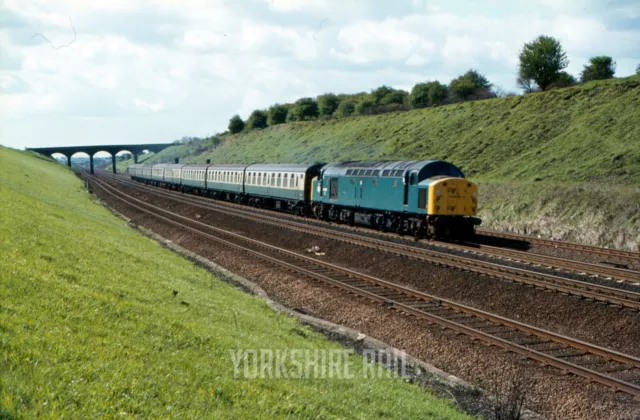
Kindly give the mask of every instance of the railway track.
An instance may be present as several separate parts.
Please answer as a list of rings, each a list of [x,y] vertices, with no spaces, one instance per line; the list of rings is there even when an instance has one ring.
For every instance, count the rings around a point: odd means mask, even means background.
[[[130,207],[184,230],[296,273],[407,314],[412,315],[483,342],[521,355],[541,363],[579,376],[633,396],[640,396],[640,359],[489,313],[398,285],[281,248],[194,220],[150,204],[124,193],[96,178],[91,178],[92,184],[103,192]]]
[[[568,242],[539,238],[533,236],[499,232],[483,229],[478,231],[478,234],[491,237],[509,239],[527,242],[548,247],[582,251],[586,253],[605,256],[612,256],[624,260],[640,263],[640,252],[615,249],[604,248]]]
[[[508,266],[413,246],[312,225],[258,213],[240,208],[231,208],[211,200],[174,193],[155,188],[144,187],[132,181],[116,180],[127,185],[133,185],[136,189],[148,190],[157,195],[236,217],[244,218],[276,227],[336,240],[351,244],[383,251],[396,255],[420,260],[435,264],[469,271],[558,292],[569,294],[592,300],[640,311],[640,293],[583,281]],[[586,263],[575,263],[582,268]]]
[[[520,251],[481,244],[463,244],[452,242],[430,241],[431,244],[444,248],[515,261],[524,264],[543,266],[558,270],[611,279],[621,282],[626,282],[636,285],[640,285],[640,272],[608,265],[591,263]],[[193,203],[199,202],[213,205],[217,209],[223,207],[232,207],[243,213],[251,215],[273,213],[273,211],[250,208],[244,205],[205,198],[194,195],[187,195],[135,182],[120,176],[106,174],[107,178],[161,195],[171,198],[180,197]],[[278,213],[278,217],[270,216],[274,219],[286,219],[292,221],[299,220],[299,217],[290,215],[286,213]],[[382,234],[379,240],[384,241]],[[424,249],[413,246],[417,249]]]

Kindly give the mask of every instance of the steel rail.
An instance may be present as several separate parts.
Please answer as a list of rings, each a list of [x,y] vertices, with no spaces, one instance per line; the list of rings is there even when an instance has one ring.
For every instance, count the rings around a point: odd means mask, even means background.
[[[553,240],[549,239],[539,238],[527,235],[499,232],[483,229],[476,232],[479,234],[498,238],[513,239],[556,248],[560,248],[583,251],[589,253],[610,256],[615,256],[633,261],[640,262],[640,252],[606,248],[580,244],[571,242]]]
[[[425,249],[350,233],[337,231],[330,229],[293,221],[288,221],[270,216],[257,214],[240,209],[232,211],[220,208],[226,206],[221,206],[211,203],[201,203],[197,200],[153,190],[154,194],[164,196],[178,202],[187,202],[203,208],[212,208],[221,213],[252,220],[261,219],[261,223],[272,225],[303,233],[311,234],[365,247],[383,251],[440,265],[469,271],[550,290],[562,293],[566,293],[593,300],[636,310],[640,310],[640,293],[633,292],[617,288],[557,276],[454,255],[443,252]]]
[[[487,245],[468,245],[457,243],[437,241],[431,241],[437,246],[494,257],[500,257],[507,258],[531,265],[537,264],[559,269],[568,270],[589,275],[615,279],[633,284],[640,283],[640,272],[633,270],[626,269],[599,264],[578,261],[514,250],[495,247]],[[104,174],[115,181],[147,190],[159,195],[174,198],[180,196],[185,201],[204,205],[218,209],[222,207],[231,208],[237,208],[245,214],[258,217],[276,219],[276,216],[266,215],[263,211],[255,209],[248,210],[246,206],[218,200],[212,200],[201,196],[193,195],[187,198],[184,194],[143,184],[109,174]],[[279,213],[278,219],[282,220],[286,218],[293,223],[300,223],[292,220],[292,215]],[[380,238],[379,242],[390,242]],[[411,247],[415,249],[421,248]]]

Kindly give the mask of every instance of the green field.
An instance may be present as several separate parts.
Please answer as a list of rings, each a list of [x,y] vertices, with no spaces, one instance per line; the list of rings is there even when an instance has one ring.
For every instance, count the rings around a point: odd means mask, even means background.
[[[640,103],[640,75],[627,78],[592,82],[569,88],[531,94],[519,97],[501,98],[379,115],[286,124],[232,136],[223,136],[222,144],[215,148],[212,139],[169,148],[148,159],[150,163],[171,162],[178,156],[182,163],[202,163],[209,159],[215,163],[278,162],[307,162],[358,159],[446,159],[460,166],[471,179],[480,182],[480,214],[486,227],[522,231],[592,244],[637,250],[640,242]]]
[[[62,165],[0,146],[0,418],[186,417],[280,417],[321,418],[344,417],[410,417],[465,418],[446,401],[437,399],[426,392],[397,378],[372,380],[361,377],[362,359],[353,355],[354,379],[235,379],[230,350],[255,348],[340,349],[292,318],[278,315],[259,299],[246,295],[132,230],[93,199],[83,188],[83,183]]]

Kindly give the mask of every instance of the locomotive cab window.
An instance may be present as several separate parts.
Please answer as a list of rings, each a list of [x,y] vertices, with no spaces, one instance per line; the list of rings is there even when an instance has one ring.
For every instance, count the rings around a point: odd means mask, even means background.
[[[338,185],[339,179],[337,178],[331,178],[329,182],[330,190],[330,194],[329,198],[332,199],[337,199],[338,197]]]

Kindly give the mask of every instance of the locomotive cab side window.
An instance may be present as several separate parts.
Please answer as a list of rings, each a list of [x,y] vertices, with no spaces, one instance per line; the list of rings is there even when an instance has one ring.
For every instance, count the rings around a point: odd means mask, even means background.
[[[330,190],[330,194],[329,199],[337,199],[338,197],[338,185],[339,179],[337,178],[331,178],[329,181]]]

